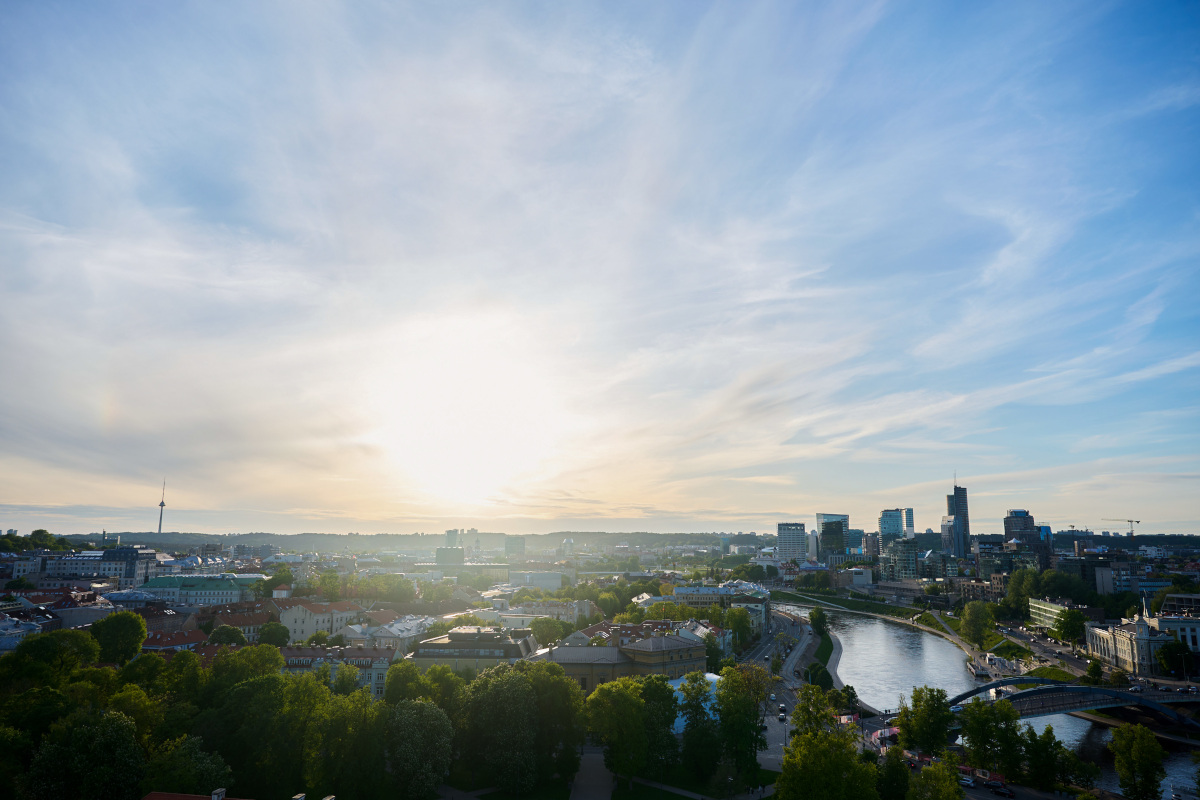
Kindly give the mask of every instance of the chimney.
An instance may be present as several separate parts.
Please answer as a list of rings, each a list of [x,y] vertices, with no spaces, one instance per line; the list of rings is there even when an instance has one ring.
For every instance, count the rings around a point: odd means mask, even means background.
[[[226,793],[226,788],[219,788],[213,790],[211,794],[211,800],[224,800]]]

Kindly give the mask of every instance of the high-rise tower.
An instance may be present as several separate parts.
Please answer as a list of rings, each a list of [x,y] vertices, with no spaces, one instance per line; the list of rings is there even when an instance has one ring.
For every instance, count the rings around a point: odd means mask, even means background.
[[[162,490],[162,497],[159,504],[160,510],[160,517],[158,527],[158,534],[161,535],[162,531],[163,514],[165,509],[165,478],[164,480]]]
[[[969,515],[968,510],[967,491],[965,487],[959,487],[956,482],[952,494],[947,496],[947,516],[953,518],[950,540],[952,555],[958,559],[966,556],[970,539]]]

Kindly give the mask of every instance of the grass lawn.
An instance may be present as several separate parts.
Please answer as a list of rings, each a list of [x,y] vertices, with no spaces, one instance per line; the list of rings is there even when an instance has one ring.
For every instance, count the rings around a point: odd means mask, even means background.
[[[986,633],[983,650],[988,650],[1006,641],[1005,638],[994,630],[990,630]],[[961,620],[956,617],[950,617],[942,615],[941,620],[946,626],[961,636]]]
[[[833,645],[832,638],[827,633],[822,635],[821,641],[816,651],[815,656],[816,660],[822,664],[827,666],[830,657],[832,653]]]
[[[557,781],[536,787],[532,793],[524,795],[514,795],[498,790],[480,795],[481,800],[569,800],[570,790],[565,782]],[[659,795],[651,795],[656,798]]]
[[[990,650],[991,652],[1003,658],[1014,660],[1031,657],[1032,655],[1031,651],[1024,647],[1010,640],[1006,640]]]
[[[917,622],[935,630],[944,630],[944,626],[939,623],[938,619],[928,612],[923,612],[916,619]]]
[[[1077,676],[1057,667],[1049,666],[1043,666],[1030,671],[1026,674],[1037,677],[1067,681],[1073,681],[1077,680]]]

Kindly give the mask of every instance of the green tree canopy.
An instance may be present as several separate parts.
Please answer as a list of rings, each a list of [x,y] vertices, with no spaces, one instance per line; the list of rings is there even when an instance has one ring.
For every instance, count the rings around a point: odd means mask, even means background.
[[[1156,800],[1160,795],[1160,785],[1166,773],[1163,764],[1165,752],[1152,732],[1144,726],[1126,724],[1113,729],[1112,739],[1108,746],[1114,757],[1115,767],[1122,792],[1129,800]]]
[[[235,645],[240,646],[249,644],[243,632],[239,628],[228,625],[220,625],[214,629],[208,640],[208,644],[217,645]]]
[[[1182,677],[1191,674],[1194,664],[1194,657],[1190,648],[1180,640],[1174,639],[1159,647],[1156,653],[1156,659],[1163,670],[1178,677]]]
[[[943,761],[925,767],[912,777],[905,800],[958,800],[966,794],[958,781],[958,773],[949,762]]]
[[[876,786],[880,800],[905,800],[910,780],[910,770],[899,747],[889,747],[882,762],[879,766],[878,770]]]
[[[713,697],[710,683],[701,672],[696,671],[687,674],[680,688],[683,697],[681,709],[685,722],[682,738],[682,760],[685,767],[704,781],[711,775],[720,757],[721,743],[716,722],[709,710]]]
[[[232,771],[219,754],[204,751],[201,738],[190,736],[182,736],[165,742],[151,749],[141,788],[142,793],[157,791],[207,795],[215,789],[227,787],[232,782]]]
[[[117,611],[91,624],[90,632],[100,645],[100,653],[99,660],[123,665],[139,653],[147,635],[147,628],[145,620],[142,616],[130,611]]]
[[[860,758],[856,733],[853,729],[839,727],[828,697],[817,687],[808,684],[799,691],[793,717],[796,733],[785,750],[781,774],[776,784],[776,796],[784,800],[869,800],[878,797],[876,767]]]
[[[1083,637],[1087,620],[1082,612],[1074,608],[1065,608],[1057,615],[1053,632],[1056,638],[1062,641],[1071,642],[1077,641]]]
[[[823,636],[828,630],[828,618],[826,612],[821,607],[814,607],[809,615],[809,622],[814,633],[818,636]]]
[[[538,644],[544,646],[557,641],[563,636],[563,630],[561,625],[558,620],[550,617],[540,617],[532,620],[530,624],[530,628],[533,635]]]
[[[451,762],[453,728],[450,720],[443,711],[431,703],[402,700],[395,703],[388,719],[385,746],[386,763],[401,797],[420,799],[436,797],[436,789],[442,782]]]
[[[945,749],[949,727],[953,720],[946,691],[939,688],[925,686],[914,688],[910,702],[902,702],[897,722],[901,745],[907,749],[928,753],[936,753]]]
[[[994,618],[987,602],[978,600],[967,603],[962,613],[960,631],[963,639],[982,649],[989,633],[994,629]]]
[[[479,767],[483,768],[499,788],[516,795],[528,795],[537,781],[537,739],[538,735],[537,698],[529,677],[508,665],[501,665],[483,671],[469,686],[466,695],[464,721],[464,748],[475,755]]]
[[[641,772],[646,763],[647,751],[645,716],[645,702],[642,697],[640,683],[636,678],[627,677],[604,683],[597,687],[587,699],[586,704],[589,731],[604,747],[605,764],[615,775],[631,777]]]
[[[260,630],[258,640],[259,644],[267,644],[282,647],[286,646],[290,640],[290,630],[279,622],[270,621],[263,624]]]

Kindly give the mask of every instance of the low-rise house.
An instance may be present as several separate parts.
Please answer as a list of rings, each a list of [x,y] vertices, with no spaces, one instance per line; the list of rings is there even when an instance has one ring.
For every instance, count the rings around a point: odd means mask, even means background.
[[[429,667],[438,664],[449,666],[452,670],[470,668],[478,672],[501,663],[512,664],[519,660],[528,658],[537,652],[537,643],[529,629],[520,629],[506,632],[495,629],[472,626],[466,626],[453,629],[443,636],[419,642],[408,657],[423,671]]]
[[[385,647],[407,652],[419,638],[435,622],[435,618],[409,615],[405,617],[394,619],[383,625],[373,625],[369,622],[349,625],[338,631],[347,645],[361,645],[367,647]]]
[[[289,629],[290,641],[301,642],[318,631],[324,631],[331,635],[352,623],[357,622],[363,613],[363,609],[351,601],[327,602],[319,602],[299,599],[273,601],[278,611],[279,621]]]
[[[284,661],[283,672],[293,674],[314,672],[324,665],[330,665],[331,679],[336,678],[337,671],[343,665],[349,665],[358,669],[358,686],[369,688],[376,699],[383,697],[387,670],[395,660],[403,656],[403,651],[381,647],[295,647],[290,646],[279,649]]]
[[[26,636],[41,632],[41,628],[37,623],[10,617],[6,614],[0,614],[0,653],[5,653],[15,649]]]
[[[246,638],[248,643],[252,644],[257,643],[262,626],[268,622],[272,621],[272,615],[268,612],[264,611],[238,612],[222,612],[211,617],[213,629],[220,626],[227,625],[239,629]]]
[[[571,647],[553,647],[538,651],[531,660],[545,660],[559,664],[567,675],[577,681],[584,692],[589,693],[602,683],[628,676],[659,674],[673,680],[694,671],[705,672],[706,656],[704,643],[688,637],[666,634],[644,638],[622,645]]]
[[[169,633],[153,633],[148,635],[141,648],[143,652],[159,652],[169,650],[193,650],[207,642],[208,637],[203,631],[197,630]]]

